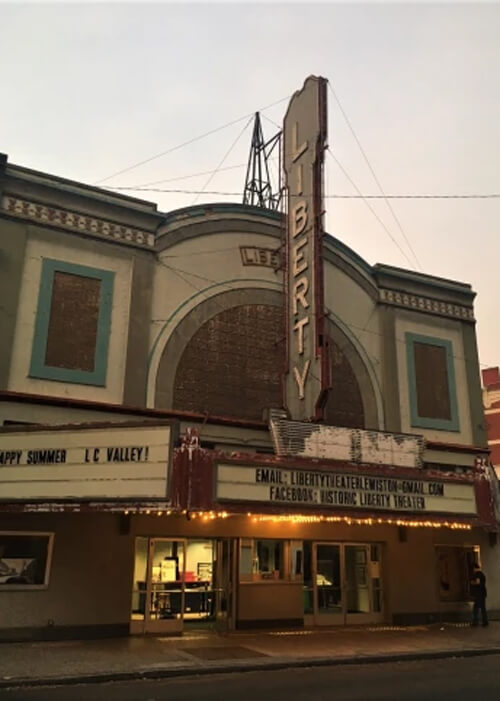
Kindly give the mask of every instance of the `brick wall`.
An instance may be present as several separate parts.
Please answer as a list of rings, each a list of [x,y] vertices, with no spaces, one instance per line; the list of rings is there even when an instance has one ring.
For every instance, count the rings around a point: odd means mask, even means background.
[[[495,384],[500,383],[500,371],[498,367],[493,367],[484,369],[481,371],[482,376],[483,385],[486,389]]]
[[[482,370],[483,396],[483,400],[486,412],[485,417],[488,437],[488,441],[491,452],[490,458],[492,463],[497,469],[497,475],[500,471],[500,438],[500,407],[499,403],[500,387],[500,371],[498,367],[490,367]]]
[[[212,414],[254,419],[262,419],[265,408],[282,406],[282,389],[281,376],[284,366],[285,341],[282,309],[276,306],[255,304],[238,306],[222,311],[200,327],[187,346],[179,364],[175,380],[173,405],[175,409],[207,412]],[[349,363],[339,347],[330,340],[330,354],[332,369],[332,391],[326,407],[326,422],[335,425],[355,427],[365,427],[362,399],[357,381]]]

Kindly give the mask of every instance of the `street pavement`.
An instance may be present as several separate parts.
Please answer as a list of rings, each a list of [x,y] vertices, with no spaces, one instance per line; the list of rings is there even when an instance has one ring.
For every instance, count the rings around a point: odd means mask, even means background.
[[[1,701],[68,701],[121,701],[219,701],[223,699],[237,699],[241,701],[275,701],[281,697],[293,701],[406,701],[422,701],[426,699],[444,701],[468,701],[472,698],[479,698],[483,701],[497,701],[500,689],[499,671],[500,655],[469,658],[455,658],[384,663],[376,665],[353,665],[330,667],[315,667],[281,670],[264,670],[205,676],[193,676],[156,680],[140,680],[66,686],[21,687],[1,690]]]
[[[387,626],[336,628],[324,630],[307,630],[240,633],[221,635],[205,631],[191,631],[180,637],[146,636],[115,639],[13,643],[0,643],[0,690],[10,687],[56,684],[69,684],[142,679],[160,679],[170,677],[235,672],[346,665],[364,663],[434,659],[450,657],[476,657],[500,653],[500,622],[492,622],[488,628],[472,628],[465,624],[451,624],[407,627]]]

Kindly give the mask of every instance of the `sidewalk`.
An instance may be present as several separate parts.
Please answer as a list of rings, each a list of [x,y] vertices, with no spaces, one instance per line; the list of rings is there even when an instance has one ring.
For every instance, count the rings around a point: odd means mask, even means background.
[[[183,637],[135,637],[105,640],[65,641],[23,643],[1,643],[0,648],[0,688],[23,685],[64,684],[216,673],[284,668],[288,667],[348,664],[490,654],[500,654],[500,622],[492,622],[488,628],[472,628],[463,624],[452,624],[404,627],[382,626],[313,630],[240,633],[221,635],[204,631],[185,633]]]

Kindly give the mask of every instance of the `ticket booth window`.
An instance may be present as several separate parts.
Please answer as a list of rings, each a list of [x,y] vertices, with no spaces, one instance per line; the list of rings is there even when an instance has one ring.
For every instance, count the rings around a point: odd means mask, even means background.
[[[261,579],[282,579],[284,575],[284,560],[283,556],[284,542],[279,540],[264,539],[255,541],[254,560],[254,571],[259,575]]]
[[[303,549],[303,541],[292,541],[290,545],[291,574],[291,579],[294,581],[302,581],[303,579],[304,566]]]
[[[294,541],[291,545],[290,541],[271,539],[240,539],[239,577],[241,582],[253,582],[274,580],[297,579],[302,579],[302,545],[301,541]]]

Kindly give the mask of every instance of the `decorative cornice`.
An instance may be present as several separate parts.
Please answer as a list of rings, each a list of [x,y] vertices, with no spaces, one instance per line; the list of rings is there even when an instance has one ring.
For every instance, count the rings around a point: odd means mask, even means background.
[[[95,237],[122,243],[135,245],[147,248],[152,248],[155,242],[154,235],[149,232],[114,222],[91,216],[45,205],[4,194],[1,204],[4,211],[10,215],[70,231]]]
[[[475,321],[473,308],[426,297],[388,289],[380,289],[380,302],[387,304],[407,308],[422,312],[449,317],[466,321]]]

